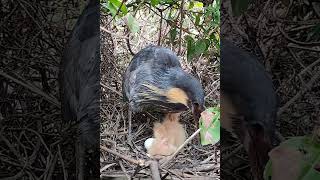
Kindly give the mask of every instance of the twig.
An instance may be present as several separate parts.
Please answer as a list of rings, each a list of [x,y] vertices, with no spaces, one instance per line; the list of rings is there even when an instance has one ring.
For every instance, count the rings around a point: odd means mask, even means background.
[[[279,116],[292,104],[303,95],[306,91],[310,89],[315,82],[317,82],[317,81],[320,77],[320,71],[316,73],[306,85],[305,87],[304,87],[293,97],[283,106],[279,109],[277,115]]]
[[[123,165],[122,161],[119,161],[119,164],[122,170],[126,176],[128,180],[131,180],[131,178],[128,174],[127,171]]]
[[[209,162],[209,161],[215,157],[216,157],[216,154],[214,154],[210,156],[204,160],[199,163],[201,164],[205,164]]]
[[[103,167],[100,169],[100,173],[101,173],[105,170],[117,164],[115,163],[111,163],[113,164],[108,164]]]
[[[288,34],[284,32],[284,30],[280,27],[278,27],[279,30],[282,34],[287,40],[292,42],[296,44],[309,46],[320,45],[320,41],[310,42],[304,42],[296,40],[290,37],[289,36]]]
[[[165,162],[161,163],[161,167],[165,167],[165,165],[167,165],[180,151],[184,146],[190,142],[193,138],[199,134],[200,130],[199,128],[198,130],[191,135],[180,147],[176,150],[174,154],[170,156],[166,159],[165,158]]]
[[[117,156],[129,162],[136,164],[140,166],[146,166],[149,164],[145,162],[145,160],[140,159],[136,160],[128,157],[119,153],[108,148],[103,146],[100,146],[100,150],[101,149]]]
[[[131,55],[134,56],[135,54],[132,50],[130,42],[130,37],[129,39],[130,35],[130,32],[127,27],[127,37],[126,41],[128,49]]]
[[[305,50],[316,52],[320,52],[320,51],[319,47],[318,49],[313,47],[309,47],[299,46],[295,44],[291,43],[290,43],[286,46],[289,47],[296,48],[300,49]]]
[[[153,180],[161,180],[158,166],[158,162],[156,161],[151,161],[150,166],[149,166],[151,171],[152,177]]]
[[[163,16],[162,15],[162,11],[160,11],[160,24],[159,31],[158,44],[156,45],[160,46],[162,31],[162,22]]]
[[[183,12],[184,0],[181,1],[180,10],[180,27],[179,42],[179,47],[178,54],[179,56],[181,52],[182,40],[182,27],[184,15]]]
[[[107,30],[105,27],[101,26],[100,25],[100,29],[104,31],[105,31],[105,32],[117,37],[125,39],[128,39],[128,37],[124,36],[118,35],[114,32]]]
[[[67,180],[67,175],[65,167],[63,158],[61,152],[60,145],[58,145],[58,153],[60,160],[60,162],[62,167],[64,180]]]
[[[122,94],[113,88],[101,82],[100,85],[103,86],[103,87],[108,89],[114,92],[121,97],[124,96]]]
[[[15,82],[16,83],[26,88],[39,95],[43,97],[49,102],[56,106],[56,107],[60,108],[60,104],[58,100],[55,98],[50,96],[38,88],[33,85],[29,83],[27,84],[13,77],[2,71],[0,71],[0,75]]]

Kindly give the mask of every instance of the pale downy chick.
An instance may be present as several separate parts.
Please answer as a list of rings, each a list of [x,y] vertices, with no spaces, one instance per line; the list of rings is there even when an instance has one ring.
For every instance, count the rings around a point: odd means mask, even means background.
[[[148,147],[146,146],[149,155],[152,156],[158,155],[167,156],[173,154],[177,149],[180,145],[182,145],[186,138],[186,134],[185,130],[182,125],[179,121],[179,117],[180,113],[170,113],[165,116],[165,117],[162,123],[158,123],[158,122],[154,124],[153,133],[154,131],[154,138],[150,146]],[[149,142],[150,142],[149,138],[146,142],[149,140]]]

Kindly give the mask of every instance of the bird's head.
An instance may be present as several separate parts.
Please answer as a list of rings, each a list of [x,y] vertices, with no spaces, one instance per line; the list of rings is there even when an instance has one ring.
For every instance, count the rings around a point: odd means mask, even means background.
[[[187,106],[188,107],[192,110],[194,120],[197,122],[200,118],[201,114],[205,109],[204,102],[204,91],[201,84],[199,80],[189,74],[184,73],[184,75],[178,76],[175,82],[176,87],[180,89],[186,94],[186,98]]]

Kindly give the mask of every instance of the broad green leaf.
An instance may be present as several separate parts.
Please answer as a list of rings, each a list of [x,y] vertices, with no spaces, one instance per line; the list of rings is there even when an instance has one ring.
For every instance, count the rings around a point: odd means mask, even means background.
[[[160,0],[151,0],[151,5],[154,7],[160,3]]]
[[[175,43],[174,42],[176,38],[177,33],[177,29],[175,28],[174,28],[170,30],[170,39],[171,43]]]
[[[105,13],[108,13],[108,11],[113,15],[111,16],[115,16],[117,11],[117,9],[112,3],[108,2],[106,3],[102,3],[102,8]]]
[[[302,152],[303,152],[303,160],[299,166],[300,166],[300,174],[298,179],[301,180],[316,180],[320,179],[320,173],[318,169],[317,171],[315,166],[316,166],[320,165],[320,142],[316,141],[310,136],[303,136],[299,137],[293,137],[283,142],[280,146],[288,147],[293,148]],[[273,162],[269,161],[266,166],[264,173],[264,179],[267,180],[271,179],[272,173],[272,163]]]
[[[127,24],[129,28],[132,33],[136,33],[139,32],[140,28],[139,25],[133,16],[129,13],[127,15]]]
[[[118,10],[122,2],[123,1],[115,0],[109,0],[109,2],[113,4],[116,8]],[[127,8],[125,4],[126,3],[123,3],[120,9],[122,13],[123,16],[127,14],[128,12]]]
[[[203,53],[208,49],[207,42],[208,44],[207,40],[203,39],[201,39],[197,41],[195,47],[195,56],[198,56]]]
[[[202,145],[215,144],[220,141],[220,111],[219,107],[212,107],[205,110],[205,111],[201,113],[201,117],[199,122],[200,132],[201,143]]]
[[[242,14],[242,13],[246,11],[249,5],[249,0],[231,0],[232,9],[233,13],[233,15],[238,16]]]
[[[185,38],[187,42],[187,59],[188,61],[192,60],[192,59],[194,56],[195,49],[194,44],[194,40],[191,36],[187,35]]]

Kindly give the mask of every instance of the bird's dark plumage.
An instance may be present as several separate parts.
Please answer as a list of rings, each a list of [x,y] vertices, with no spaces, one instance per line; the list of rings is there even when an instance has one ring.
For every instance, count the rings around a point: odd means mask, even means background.
[[[221,40],[221,93],[222,115],[222,124],[228,129],[232,131],[240,138],[248,152],[248,154],[256,179],[262,179],[263,169],[268,159],[268,153],[271,149],[273,140],[275,136],[275,124],[277,108],[277,97],[271,79],[260,62],[255,58],[226,40]]]
[[[79,139],[78,142],[81,147],[79,151],[84,151],[84,148],[95,148],[99,147],[99,138],[100,120],[99,116],[100,84],[100,21],[100,16],[99,1],[91,0],[80,16],[73,30],[69,40],[64,50],[64,53],[61,62],[60,81],[60,85],[62,108],[63,119],[67,121],[75,121],[78,123],[77,130]],[[80,158],[84,158],[83,152],[80,152]],[[76,179],[81,179],[84,177],[80,175]],[[81,169],[84,169],[83,165],[79,165]]]
[[[156,110],[164,112],[180,112],[192,107],[203,109],[204,105],[204,92],[200,83],[197,79],[183,70],[177,56],[169,49],[157,46],[150,45],[135,55],[127,68],[123,78],[123,93],[126,99],[129,101],[130,107],[133,111],[138,112],[149,110]]]
[[[100,41],[99,20],[99,4],[89,4],[83,12],[76,24],[74,28],[71,36],[64,51],[60,76],[61,84],[62,112],[65,120],[74,120],[80,123],[79,132],[84,135],[81,136],[84,144],[90,144],[99,139],[95,139],[100,132],[95,130],[100,127],[99,116],[100,83],[100,46],[99,39]]]

